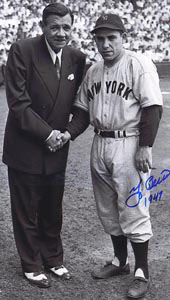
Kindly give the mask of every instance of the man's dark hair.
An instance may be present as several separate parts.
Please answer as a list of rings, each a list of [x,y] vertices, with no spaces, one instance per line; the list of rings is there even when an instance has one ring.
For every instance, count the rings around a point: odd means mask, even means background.
[[[43,22],[46,26],[47,22],[46,21],[49,15],[56,15],[62,17],[68,14],[71,16],[72,23],[73,25],[74,17],[72,11],[64,5],[60,3],[52,3],[50,4],[44,8],[43,13],[42,20],[43,18]]]

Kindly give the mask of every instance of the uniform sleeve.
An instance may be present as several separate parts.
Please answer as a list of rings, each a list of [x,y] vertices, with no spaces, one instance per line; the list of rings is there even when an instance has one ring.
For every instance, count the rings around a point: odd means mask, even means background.
[[[140,132],[139,139],[139,146],[148,146],[152,147],[154,143],[158,129],[160,120],[161,120],[162,114],[162,110],[163,112],[162,106],[154,105],[155,106],[150,106],[142,109],[141,119],[140,121],[139,128]]]
[[[24,133],[36,138],[37,140],[41,141],[45,141],[51,132],[52,128],[31,108],[32,101],[27,90],[27,71],[22,52],[19,45],[16,42],[11,48],[9,54],[6,70],[6,92],[10,115],[14,118],[17,127]]]
[[[160,105],[160,107],[163,103],[162,96],[159,84],[159,78],[155,65],[146,57],[142,57],[141,62],[135,63],[137,62],[134,63],[133,68],[133,89],[135,97],[138,99],[142,108],[154,105]]]

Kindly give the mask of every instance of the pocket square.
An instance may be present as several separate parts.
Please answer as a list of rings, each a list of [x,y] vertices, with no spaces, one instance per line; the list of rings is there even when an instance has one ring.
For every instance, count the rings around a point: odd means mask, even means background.
[[[74,78],[74,74],[73,73],[67,76],[69,77],[66,79],[70,80],[73,80]]]

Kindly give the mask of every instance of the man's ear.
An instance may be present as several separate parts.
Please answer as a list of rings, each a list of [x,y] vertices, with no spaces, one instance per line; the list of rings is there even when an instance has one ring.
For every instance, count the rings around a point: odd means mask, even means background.
[[[44,26],[44,22],[41,20],[39,23],[39,25],[43,31]]]
[[[127,37],[127,33],[125,32],[122,33],[122,37],[125,41]]]

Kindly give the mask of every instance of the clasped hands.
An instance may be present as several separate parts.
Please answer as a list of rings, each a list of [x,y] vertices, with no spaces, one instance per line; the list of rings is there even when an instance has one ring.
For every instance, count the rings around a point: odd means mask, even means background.
[[[62,133],[58,130],[53,130],[50,136],[46,141],[46,143],[47,147],[50,152],[54,152],[59,149],[63,147],[64,145],[65,144],[70,140],[71,136],[69,132],[67,131],[66,131],[63,133]]]

